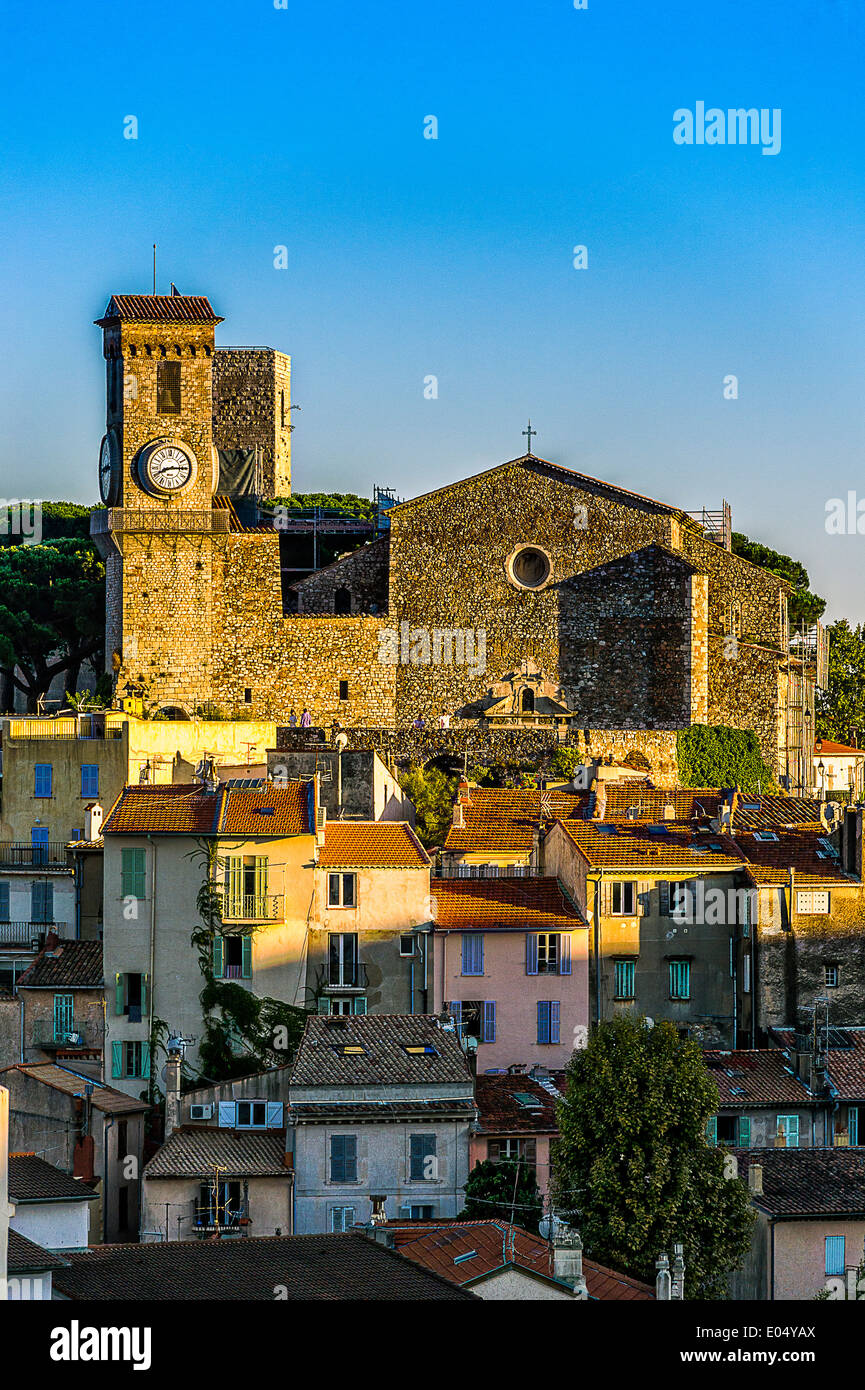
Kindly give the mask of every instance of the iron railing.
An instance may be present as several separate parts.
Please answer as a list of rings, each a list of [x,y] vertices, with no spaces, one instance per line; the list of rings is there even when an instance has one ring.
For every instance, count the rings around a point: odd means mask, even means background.
[[[281,895],[243,895],[232,900],[227,893],[223,896],[222,919],[226,922],[258,921],[265,920],[281,920],[283,915]]]
[[[16,946],[31,949],[34,942],[37,949],[40,939],[52,924],[29,922],[8,921],[0,923],[0,946]]]
[[[92,1024],[73,1020],[67,1026],[58,1027],[53,1019],[33,1020],[31,1028],[31,1044],[48,1051],[66,1047],[83,1047],[101,1044],[102,1040]]]
[[[226,510],[210,508],[186,509],[159,509],[110,508],[94,510],[91,514],[90,536],[102,535],[110,532],[142,533],[171,532],[227,533],[230,528],[230,513]]]
[[[342,962],[338,963],[329,963],[327,985],[328,989],[340,988],[345,989],[363,989],[367,987],[368,983],[367,971],[365,965],[360,962]]]
[[[66,845],[61,842],[48,842],[36,845],[26,842],[2,841],[0,845],[0,868],[19,867],[45,868],[66,866]]]

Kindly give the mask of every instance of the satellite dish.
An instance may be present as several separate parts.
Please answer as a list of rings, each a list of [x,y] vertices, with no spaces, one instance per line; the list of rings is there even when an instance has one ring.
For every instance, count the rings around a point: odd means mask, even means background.
[[[343,751],[347,745],[348,741],[348,736],[343,731],[337,735],[335,742],[340,751]]]
[[[646,1017],[645,1022],[646,1028],[651,1030],[654,1026],[654,1020],[650,1017]]]

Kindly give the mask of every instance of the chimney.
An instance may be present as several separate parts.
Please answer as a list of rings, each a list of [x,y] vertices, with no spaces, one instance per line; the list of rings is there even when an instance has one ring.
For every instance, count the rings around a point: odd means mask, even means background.
[[[582,1265],[582,1241],[578,1231],[563,1223],[556,1223],[553,1239],[553,1273],[555,1278],[571,1286],[577,1299],[585,1301],[588,1296]]]
[[[663,808],[663,818],[665,822],[675,820],[676,816],[676,812],[675,805],[671,802],[666,802]]]
[[[99,802],[93,802],[85,809],[85,838],[89,843],[99,839],[103,818],[103,810]]]
[[[598,820],[602,820],[606,814],[607,794],[606,783],[602,780],[597,781],[596,802],[594,812],[594,819]]]
[[[662,1251],[656,1262],[657,1273],[656,1278],[656,1299],[660,1301],[669,1301],[671,1297],[671,1278],[669,1270],[669,1262],[667,1254]]]
[[[682,1243],[676,1242],[673,1247],[674,1253],[671,1286],[671,1299],[680,1301],[684,1301],[684,1279],[685,1269]]]
[[[763,1196],[763,1166],[760,1164],[751,1164],[748,1169],[748,1184],[749,1192],[754,1196]]]
[[[452,824],[453,828],[460,829],[464,828],[465,822],[463,804],[459,799],[454,805],[452,815]]]
[[[165,1074],[165,1139],[169,1137],[171,1133],[179,1127],[180,1121],[180,1083],[181,1055],[180,1051],[171,1051],[170,1044],[166,1059]]]

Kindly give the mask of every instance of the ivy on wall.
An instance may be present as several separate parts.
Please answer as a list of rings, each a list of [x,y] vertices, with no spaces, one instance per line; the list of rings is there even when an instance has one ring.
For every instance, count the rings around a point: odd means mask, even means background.
[[[677,753],[680,785],[687,787],[725,788],[738,785],[744,791],[770,793],[779,791],[775,776],[763,759],[757,736],[751,731],[718,726],[693,725],[678,732]]]

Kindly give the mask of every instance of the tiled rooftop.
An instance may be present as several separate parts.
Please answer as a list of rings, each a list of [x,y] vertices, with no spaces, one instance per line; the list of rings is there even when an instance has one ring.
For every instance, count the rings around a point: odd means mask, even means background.
[[[763,1210],[776,1216],[833,1215],[854,1215],[861,1219],[865,1208],[865,1153],[857,1149],[841,1148],[733,1150],[738,1160],[740,1178],[746,1181],[749,1165],[756,1163],[763,1167],[763,1196],[753,1196],[754,1202]]]
[[[734,1051],[706,1050],[703,1055],[711,1080],[718,1086],[721,1107],[745,1109],[755,1106],[783,1104],[805,1104],[815,1100],[804,1083],[789,1073],[789,1066],[781,1049],[741,1049]]]
[[[98,1195],[80,1179],[76,1179],[34,1154],[9,1154],[9,1197],[11,1201],[25,1204],[32,1201],[56,1200],[60,1201],[77,1200],[92,1200]]]
[[[549,815],[565,818],[582,814],[588,794],[558,788],[548,791],[471,787],[463,806],[464,828],[451,827],[443,847],[450,852],[503,852],[518,853],[531,851],[534,835],[540,823],[542,802],[549,810]]]
[[[319,854],[318,865],[325,868],[427,868],[431,861],[410,826],[402,822],[349,822],[327,821],[325,832],[325,842]]]
[[[16,1071],[55,1090],[63,1092],[72,1097],[85,1097],[85,1087],[92,1086],[91,1104],[96,1109],[107,1114],[120,1114],[139,1113],[148,1109],[148,1105],[92,1078],[80,1075],[67,1068],[58,1066],[53,1063],[28,1063],[12,1064],[0,1070],[0,1084],[9,1084],[5,1079]]]
[[[491,1219],[487,1220],[412,1224],[388,1223],[387,1229],[393,1233],[395,1248],[403,1255],[459,1285],[471,1284],[508,1264],[545,1278],[553,1278],[553,1258],[550,1243],[508,1222]],[[654,1295],[649,1286],[584,1258],[583,1271],[590,1299],[630,1301],[653,1299]]]
[[[66,1257],[48,1251],[25,1237],[18,1231],[10,1228],[8,1234],[8,1275],[19,1276],[63,1269],[70,1263]]]
[[[578,848],[592,869],[629,870],[648,875],[670,869],[680,869],[700,873],[709,871],[733,873],[745,865],[744,855],[730,837],[699,832],[680,824],[659,822],[658,833],[649,833],[645,824],[629,820],[614,822],[607,819],[600,822],[574,820],[560,823],[564,832]]]
[[[119,319],[124,321],[220,323],[222,319],[215,315],[208,298],[201,296],[171,295],[113,295],[109,301],[102,319],[95,321],[100,325],[110,320]]]
[[[102,943],[97,941],[59,941],[52,951],[42,951],[33,963],[18,979],[18,988],[100,988],[103,983]]]
[[[431,1015],[380,1015],[312,1016],[308,1019],[290,1078],[290,1087],[367,1087],[381,1085],[426,1083],[432,1085],[464,1082],[471,1095],[471,1078],[464,1055],[454,1032],[440,1028]],[[361,1047],[363,1052],[340,1055],[344,1047]],[[433,1052],[410,1052],[405,1049],[431,1047]]]
[[[531,1076],[526,1074],[496,1076],[479,1074],[476,1079],[475,1093],[479,1114],[479,1131],[488,1134],[558,1133],[557,1099]],[[554,1073],[560,1091],[564,1084],[564,1073]],[[518,1097],[532,1097],[537,1107],[522,1102]]]
[[[213,1164],[218,1164],[225,1180],[262,1177],[289,1177],[289,1168],[284,1164],[285,1148],[285,1130],[252,1131],[213,1127],[183,1126],[173,1132],[146,1165],[143,1176],[147,1179],[205,1177],[212,1175]]]
[[[282,837],[311,833],[311,783],[298,781],[282,786],[270,784],[263,788],[230,788],[221,785],[211,792],[204,791],[198,784],[158,786],[126,786],[103,824],[103,834],[143,835],[148,834],[171,834],[205,836],[221,835],[258,837]]]
[[[571,931],[587,925],[574,906],[565,896],[556,878],[544,878],[432,879],[431,891],[434,901],[434,919],[437,930],[456,931],[490,929],[511,929],[521,931]]]
[[[833,1028],[829,1032],[829,1046],[825,1053],[828,1065],[828,1078],[837,1099],[843,1102],[850,1101],[865,1102],[865,1027]],[[772,1029],[770,1036],[788,1048],[793,1048],[795,1040],[793,1029]]]

